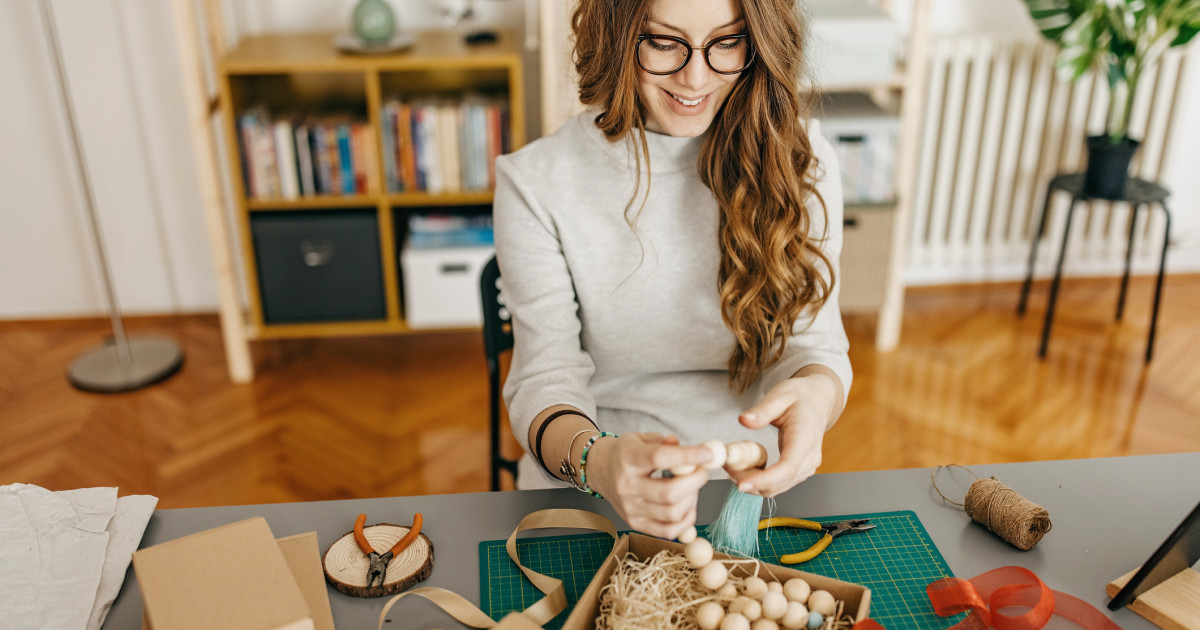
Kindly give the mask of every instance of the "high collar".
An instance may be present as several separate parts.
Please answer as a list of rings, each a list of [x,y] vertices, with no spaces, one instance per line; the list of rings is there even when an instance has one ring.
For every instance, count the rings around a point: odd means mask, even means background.
[[[698,159],[704,136],[690,137],[679,137],[648,131],[644,134],[650,158],[650,173],[668,173],[697,168]],[[632,165],[640,150],[639,132],[635,129],[630,131],[623,139],[610,142],[594,124],[596,112],[586,112],[576,117],[575,122],[585,128],[585,134],[603,147],[611,157],[621,163]]]

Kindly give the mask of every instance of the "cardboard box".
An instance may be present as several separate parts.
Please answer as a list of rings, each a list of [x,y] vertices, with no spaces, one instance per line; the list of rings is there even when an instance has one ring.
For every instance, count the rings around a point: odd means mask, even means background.
[[[684,545],[635,533],[623,535],[616,544],[610,554],[578,601],[564,625],[562,630],[590,630],[595,627],[594,621],[599,609],[600,591],[609,581],[619,561],[631,552],[640,560],[647,559],[665,549],[682,555],[684,551]],[[803,578],[814,590],[821,589],[828,591],[837,599],[845,602],[845,612],[853,616],[856,622],[869,617],[870,590],[863,586],[780,566],[760,562],[759,577],[783,581],[795,577]],[[753,566],[744,563],[731,567],[731,574],[741,576],[753,575]],[[733,559],[726,554],[714,554],[718,559]]]
[[[806,54],[810,55],[809,63],[819,86],[825,90],[890,82],[897,77],[897,52],[901,46],[898,26],[893,18],[869,0],[810,0],[806,3],[811,15],[811,39]]]
[[[311,630],[315,628],[310,609],[281,549],[263,518],[257,517],[191,535],[135,552],[133,562],[144,603],[144,627],[159,630]]]

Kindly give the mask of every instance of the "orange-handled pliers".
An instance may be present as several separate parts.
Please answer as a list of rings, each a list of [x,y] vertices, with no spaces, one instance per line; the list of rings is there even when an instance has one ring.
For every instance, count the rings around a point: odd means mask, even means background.
[[[354,528],[354,538],[361,550],[366,554],[370,564],[367,575],[367,587],[378,586],[382,587],[386,576],[388,562],[410,545],[419,535],[423,520],[421,513],[415,513],[413,525],[408,533],[393,545],[390,550],[382,554],[376,552],[363,533],[363,529],[366,519],[366,514],[361,514],[357,517]]]
[[[876,525],[867,525],[870,519],[858,519],[825,524],[803,519],[780,517],[774,517],[760,520],[758,527],[759,531],[771,527],[785,526],[824,532],[823,536],[804,552],[782,555],[779,560],[783,564],[797,564],[812,560],[829,546],[835,538],[844,534],[863,532],[873,529]]]

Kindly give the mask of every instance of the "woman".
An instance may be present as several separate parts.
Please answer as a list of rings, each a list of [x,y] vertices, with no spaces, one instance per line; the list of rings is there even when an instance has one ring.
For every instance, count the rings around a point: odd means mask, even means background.
[[[496,242],[506,303],[513,317],[515,349],[504,393],[514,431],[524,449],[519,487],[570,484],[606,498],[631,528],[672,539],[695,522],[698,491],[708,479],[705,470],[665,479],[655,471],[711,461],[702,440],[754,440],[769,446],[768,467],[734,475],[742,491],[773,497],[812,475],[820,463],[823,432],[839,417],[851,380],[847,342],[837,307],[836,266],[842,239],[842,198],[831,146],[803,124],[799,90],[802,31],[791,0],[581,0],[572,18],[580,98],[591,109],[553,134],[497,161]]]

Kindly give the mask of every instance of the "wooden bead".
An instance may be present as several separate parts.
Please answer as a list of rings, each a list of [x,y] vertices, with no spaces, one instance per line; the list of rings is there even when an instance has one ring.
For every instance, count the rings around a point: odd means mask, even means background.
[[[807,630],[817,630],[823,626],[824,622],[824,616],[815,611],[810,611],[807,626]]]
[[[697,625],[703,630],[716,630],[720,627],[725,615],[725,610],[719,603],[710,601],[704,603],[697,609],[696,616]]]
[[[761,618],[751,623],[751,630],[779,630],[778,624],[774,621],[766,618]]]
[[[807,602],[811,592],[811,588],[806,581],[800,578],[791,578],[783,585],[783,593],[789,601],[797,602],[803,604]]]
[[[750,623],[748,619],[739,613],[731,612],[723,618],[719,627],[722,630],[750,630]]]
[[[728,585],[728,575],[726,567],[720,561],[711,561],[699,570],[698,578],[702,586],[714,591],[719,591]]]
[[[685,546],[685,555],[689,563],[695,568],[700,568],[708,564],[713,559],[713,549],[711,543],[706,539],[697,537]]]
[[[715,439],[710,439],[703,442],[699,445],[709,450],[712,454],[712,460],[704,465],[705,468],[710,470],[720,468],[725,464],[727,453],[725,444]]]
[[[787,630],[799,630],[806,627],[809,615],[809,611],[803,603],[789,600],[786,613],[781,620],[780,625]]]
[[[726,446],[727,454],[725,465],[730,469],[736,471],[743,469],[743,460],[747,457],[744,453],[745,450],[739,442],[734,442]]]
[[[834,613],[836,606],[836,601],[832,594],[824,590],[817,590],[812,592],[808,600],[808,607],[811,612],[817,612],[824,616],[828,616]]]
[[[732,602],[737,598],[737,591],[736,586],[731,583],[727,583],[718,590],[718,599],[723,603],[727,605]]]
[[[781,582],[775,581],[771,581],[767,583],[768,590],[769,592],[782,593],[783,591],[783,586]]]
[[[766,583],[763,579],[755,576],[750,576],[745,579],[743,583],[743,593],[749,597],[758,600],[762,598],[768,591]]]
[[[783,618],[787,611],[788,605],[788,601],[784,595],[780,592],[772,592],[768,591],[762,598],[762,613],[764,618],[772,620],[779,620]]]
[[[762,616],[762,607],[759,601],[742,596],[746,598],[742,608],[741,613],[748,621],[752,622],[758,619]]]
[[[697,538],[697,531],[694,526],[690,526],[685,530],[678,537],[679,542],[686,544],[688,544]]]

